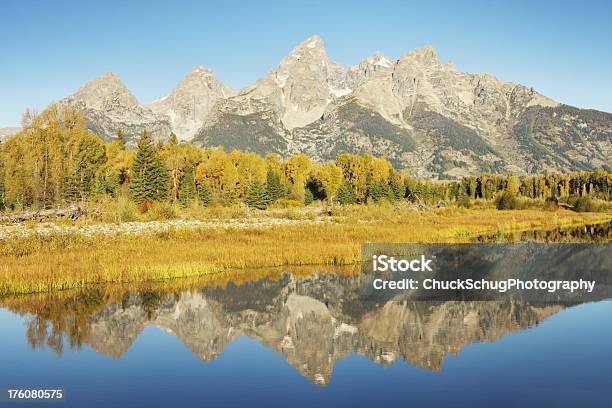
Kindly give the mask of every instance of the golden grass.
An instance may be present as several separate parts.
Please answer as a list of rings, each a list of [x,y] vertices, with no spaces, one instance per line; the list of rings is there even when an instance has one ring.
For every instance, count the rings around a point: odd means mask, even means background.
[[[271,268],[222,271],[218,273],[161,281],[154,281],[96,284],[78,288],[60,291],[41,292],[13,295],[0,299],[0,305],[16,312],[31,313],[38,313],[44,309],[52,302],[66,302],[92,290],[100,293],[100,297],[105,300],[103,304],[110,302],[119,303],[126,294],[152,292],[164,295],[198,291],[205,287],[225,289],[229,284],[238,286],[244,283],[264,279],[272,281],[279,281],[287,273],[299,278],[310,276],[316,273],[327,274],[331,273],[349,276],[360,273],[359,265],[345,265],[343,266],[295,266]]]
[[[359,208],[354,207],[333,209],[336,216],[323,223],[230,229],[170,230],[163,233],[135,237],[123,236],[109,236],[83,237],[76,235],[68,235],[15,239],[0,243],[0,295],[45,292],[82,287],[98,283],[132,283],[204,276],[237,269],[311,265],[353,265],[359,263],[360,245],[367,242],[459,243],[468,242],[478,235],[500,231],[507,232],[608,221],[612,219],[611,213],[576,213],[564,210],[554,212],[531,209],[516,211],[501,211],[485,208],[470,209],[448,208],[422,212],[396,207],[372,206]]]

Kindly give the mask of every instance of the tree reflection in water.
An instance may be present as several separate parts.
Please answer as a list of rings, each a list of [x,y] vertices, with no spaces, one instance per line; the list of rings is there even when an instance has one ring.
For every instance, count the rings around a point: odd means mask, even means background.
[[[302,279],[286,273],[279,279],[265,278],[255,281],[181,292],[168,292],[161,289],[139,291],[109,292],[99,288],[70,293],[6,300],[5,305],[14,311],[28,314],[26,339],[33,348],[48,347],[61,356],[66,342],[75,350],[87,345],[96,351],[120,359],[147,326],[156,326],[176,336],[197,356],[208,361],[215,359],[231,341],[242,335],[255,339],[283,356],[287,362],[316,384],[327,384],[331,377],[335,362],[354,352],[364,355],[385,367],[401,358],[410,364],[436,371],[441,370],[444,359],[449,353],[458,354],[465,345],[477,342],[493,342],[508,333],[530,327],[562,309],[561,305],[538,305],[514,301],[463,302],[459,301],[439,302],[398,299],[367,301],[360,296],[360,289],[366,276],[317,273]]]

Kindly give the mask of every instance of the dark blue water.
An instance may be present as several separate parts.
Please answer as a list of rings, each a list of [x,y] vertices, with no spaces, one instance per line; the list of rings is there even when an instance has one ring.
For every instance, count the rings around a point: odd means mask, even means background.
[[[105,304],[88,318],[85,326],[104,325],[81,337],[81,348],[69,345],[72,316],[66,312],[61,352],[41,343],[33,348],[25,332],[32,327],[33,314],[19,315],[5,309],[0,311],[0,388],[64,388],[67,400],[54,405],[76,407],[166,407],[170,406],[235,407],[255,406],[276,407],[344,407],[373,406],[398,407],[612,407],[612,301],[603,301],[568,307],[482,303],[353,305],[328,304],[326,310],[315,297],[304,296],[293,281],[260,286],[261,299],[233,299],[232,291],[212,291],[166,298],[142,318],[138,302],[129,299],[117,310]],[[280,347],[281,339],[271,333],[278,330],[293,338],[293,347]],[[391,349],[396,357],[386,365],[377,357]],[[137,335],[128,339],[125,334],[138,325]],[[276,289],[290,287],[295,296]],[[459,354],[437,352],[449,347]],[[122,347],[108,346],[119,339]],[[45,326],[50,332],[52,324],[49,318]],[[341,326],[341,318],[353,324]],[[216,330],[224,335],[209,337]],[[317,378],[316,371],[323,371],[330,369]],[[371,328],[386,321],[385,327]],[[50,405],[41,401],[32,406]],[[410,337],[414,330],[420,335]]]

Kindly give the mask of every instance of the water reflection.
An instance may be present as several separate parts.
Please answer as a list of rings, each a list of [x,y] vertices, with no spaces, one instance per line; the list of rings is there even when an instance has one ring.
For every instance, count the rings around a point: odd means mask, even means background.
[[[191,352],[203,360],[210,361],[218,357],[227,345],[240,336],[247,336],[274,350],[312,382],[323,385],[329,383],[336,362],[354,352],[366,356],[372,361],[385,366],[402,359],[410,364],[434,371],[442,370],[445,357],[450,353],[457,354],[468,344],[479,342],[494,342],[509,333],[532,326],[561,310],[564,306],[557,304],[532,304],[520,301],[454,302],[412,301],[395,297],[386,300],[364,301],[360,290],[370,277],[362,274],[347,275],[326,273],[316,273],[306,277],[298,277],[289,274],[221,287],[207,287],[195,290],[169,292],[160,288],[121,292],[102,288],[38,297],[6,299],[3,306],[27,316],[27,340],[33,348],[48,347],[60,355],[66,347],[77,348],[87,346],[100,353],[117,358],[122,357],[146,327],[157,327],[179,338]]]
[[[612,242],[612,221],[606,222],[576,226],[559,227],[548,230],[532,230],[513,232],[509,232],[499,231],[495,233],[485,234],[476,238],[474,242],[489,243],[512,242],[525,242],[529,241],[546,242],[576,242],[605,243]]]

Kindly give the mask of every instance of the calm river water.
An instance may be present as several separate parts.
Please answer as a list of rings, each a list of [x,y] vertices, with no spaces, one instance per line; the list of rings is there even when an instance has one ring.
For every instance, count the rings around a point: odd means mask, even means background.
[[[355,277],[328,275],[297,279],[288,274],[277,280],[266,279],[240,285],[170,294],[152,291],[126,293],[116,302],[97,289],[54,299],[17,299],[0,311],[1,351],[0,383],[2,388],[62,388],[67,400],[53,404],[78,407],[256,406],[279,407],[367,406],[574,407],[610,407],[612,402],[612,301],[603,301],[575,305],[535,304],[513,301],[454,302],[392,301],[377,304],[362,301],[350,291]]]

